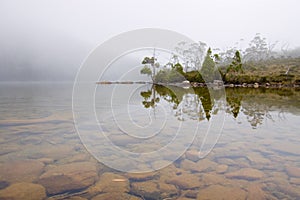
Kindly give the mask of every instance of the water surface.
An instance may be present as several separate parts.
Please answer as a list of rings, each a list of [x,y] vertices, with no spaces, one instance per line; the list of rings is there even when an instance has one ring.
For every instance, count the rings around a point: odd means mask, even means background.
[[[224,126],[215,146],[202,160],[198,156],[198,151],[204,135],[200,135],[183,155],[177,158],[174,152],[170,152],[159,160],[148,163],[126,163],[127,159],[120,159],[110,152],[99,154],[113,160],[117,157],[120,165],[138,169],[161,169],[148,173],[135,174],[117,171],[101,163],[90,154],[80,140],[75,128],[72,113],[72,83],[0,83],[0,143],[0,198],[49,199],[95,199],[300,199],[300,138],[299,131],[300,109],[300,91],[296,89],[280,89],[226,88],[226,98],[219,94],[218,90],[209,90],[205,88],[188,89],[147,85],[120,85],[116,88],[112,85],[102,85],[97,87],[95,99],[96,115],[103,130],[112,143],[126,150],[141,153],[156,150],[168,144],[170,138],[175,136],[179,128],[184,134],[177,145],[188,145],[187,141],[197,124],[204,134],[210,123],[220,115],[224,115]],[[154,135],[161,130],[164,120],[166,123],[161,140],[151,139],[141,145],[141,139]],[[124,136],[124,132],[132,134],[140,139],[136,140]],[[144,127],[151,126],[147,131],[139,131]],[[132,115],[128,119],[128,109]],[[175,162],[168,164],[175,157]],[[217,138],[212,134],[212,139]],[[111,95],[114,89],[113,99]]]

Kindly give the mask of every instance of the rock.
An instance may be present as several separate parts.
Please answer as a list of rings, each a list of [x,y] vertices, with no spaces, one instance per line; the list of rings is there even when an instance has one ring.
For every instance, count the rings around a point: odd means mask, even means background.
[[[97,182],[94,186],[92,186],[87,190],[90,195],[95,195],[99,193],[114,193],[118,192],[119,193],[124,193],[129,192],[130,188],[129,184],[129,180],[125,177],[121,175],[109,172],[107,172],[102,174]]]
[[[282,153],[286,153],[299,156],[300,154],[300,149],[298,144],[293,143],[289,142],[288,145],[284,145],[276,143],[271,145],[270,148],[275,151]]]
[[[249,180],[255,180],[260,179],[264,177],[264,173],[258,170],[250,168],[242,168],[244,169],[240,169],[240,170],[224,174],[228,178],[233,178]]]
[[[42,184],[47,189],[47,193],[51,195],[58,194],[73,190],[77,190],[84,189],[93,184],[98,177],[97,174],[97,169],[95,163],[85,162],[78,162],[76,163],[60,165],[50,169],[40,176],[38,183]]]
[[[50,158],[42,158],[38,159],[39,161],[44,163],[46,165],[54,163],[54,159]]]
[[[158,187],[158,184],[152,181],[147,181],[145,182],[133,182],[131,185],[131,192],[136,195],[138,196],[142,196],[145,199],[161,199],[160,190]]]
[[[299,167],[287,166],[286,169],[288,175],[292,177],[295,177],[300,178],[300,168]]]
[[[92,200],[142,200],[142,198],[135,196],[125,193],[103,193],[105,194],[100,194],[92,198]]]
[[[245,200],[247,196],[247,193],[243,190],[239,188],[235,187],[226,187],[218,185],[212,185],[204,189],[200,189],[200,190],[197,196],[197,200]]]
[[[161,194],[161,196],[163,199],[173,197],[178,195],[179,194],[179,190],[178,192],[177,189],[174,185],[163,183],[159,183],[159,187]]]
[[[26,200],[41,200],[46,198],[46,194],[45,189],[43,186],[37,184],[22,182],[20,183],[16,183],[11,185],[3,190],[0,191],[0,199],[19,200],[19,199]]]
[[[250,153],[245,157],[253,164],[259,164],[266,165],[271,164],[271,161],[265,158],[259,153],[252,152]]]
[[[221,174],[225,173],[228,169],[228,165],[224,165],[222,164],[223,165],[218,165],[216,169],[216,172],[220,174]]]
[[[300,178],[290,178],[290,183],[293,184],[300,185]]]
[[[159,172],[151,172],[147,173],[128,173],[124,175],[132,181],[146,181],[152,179],[159,174],[157,173]]]
[[[12,183],[17,182],[32,182],[38,179],[39,175],[42,173],[44,166],[45,165],[41,162],[36,160],[19,160],[15,161],[11,161],[0,165],[0,176],[0,180],[5,181]]]
[[[198,177],[197,176],[193,174],[184,173],[182,174],[174,177],[170,179],[166,180],[166,183],[172,184],[179,187],[181,189],[187,189],[198,188],[201,184]]]
[[[260,87],[259,86],[259,84],[258,83],[254,83],[253,87],[256,88]]]
[[[225,176],[214,174],[203,174],[203,177],[202,175],[201,181],[202,181],[204,185],[214,185],[219,184],[221,185],[228,184],[229,180],[224,177]]]
[[[247,188],[248,192],[248,198],[246,199],[253,200],[263,200],[267,199],[267,195],[266,194],[262,189],[262,187],[258,184],[252,184]]]
[[[185,152],[185,154],[186,158],[190,160],[195,162],[199,160],[200,160],[199,153],[199,151],[192,149],[193,150],[189,150]]]

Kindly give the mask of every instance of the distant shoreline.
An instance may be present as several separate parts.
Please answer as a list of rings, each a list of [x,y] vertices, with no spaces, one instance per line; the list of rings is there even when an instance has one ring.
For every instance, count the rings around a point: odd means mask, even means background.
[[[300,88],[300,84],[293,84],[275,83],[261,83],[247,84],[249,83],[237,84],[230,83],[224,84],[219,82],[217,83],[208,83],[210,84],[193,82],[191,83],[156,83],[145,81],[98,81],[100,82],[96,82],[96,84],[104,85],[119,84],[148,84],[159,85],[168,86],[187,87],[222,87],[222,86],[230,88]]]

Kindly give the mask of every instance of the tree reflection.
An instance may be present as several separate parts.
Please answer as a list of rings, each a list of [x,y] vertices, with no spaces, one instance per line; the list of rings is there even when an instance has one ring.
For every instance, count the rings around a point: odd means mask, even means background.
[[[213,106],[213,101],[210,96],[209,90],[206,88],[196,88],[184,89],[180,87],[170,86],[166,87],[161,85],[152,85],[150,90],[143,91],[139,94],[143,97],[142,105],[143,104],[145,108],[151,108],[155,109],[156,104],[162,99],[170,104],[174,112],[174,116],[179,120],[183,121],[188,119],[195,120],[200,120],[200,121],[205,119],[209,120],[211,118],[211,114]]]
[[[173,115],[179,120],[183,121],[188,120],[196,120],[200,121],[205,120],[209,121],[213,115],[217,115],[219,110],[225,109],[225,111],[231,115],[235,120],[242,114],[253,128],[256,128],[264,123],[265,120],[269,120],[274,121],[277,116],[273,111],[276,110],[278,114],[278,119],[281,120],[284,113],[287,109],[291,109],[287,106],[294,106],[298,109],[300,108],[300,104],[298,100],[300,92],[295,91],[288,89],[266,89],[238,88],[226,88],[226,102],[222,101],[221,104],[215,102],[220,102],[219,99],[214,99],[218,95],[210,95],[210,90],[206,87],[200,87],[184,89],[180,87],[172,86],[152,85],[150,89],[146,91],[142,91],[140,94],[143,98],[142,104],[146,108],[150,108],[154,109],[158,103],[167,102],[173,111]],[[287,101],[290,101],[292,105],[287,104]],[[288,111],[293,112],[294,110],[292,109]],[[289,105],[284,107],[283,105]],[[221,105],[226,105],[225,107]]]

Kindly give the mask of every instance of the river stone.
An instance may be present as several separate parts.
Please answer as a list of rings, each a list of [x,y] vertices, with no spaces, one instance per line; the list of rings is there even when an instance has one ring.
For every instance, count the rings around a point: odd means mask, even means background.
[[[158,172],[151,172],[147,173],[128,173],[124,175],[132,181],[144,181],[149,180],[153,178],[158,175]]]
[[[182,174],[171,178],[166,180],[166,183],[172,184],[179,187],[179,188],[183,189],[187,189],[198,188],[201,184],[197,175],[185,173],[182,173]]]
[[[197,150],[191,149],[193,150],[189,150],[185,152],[185,154],[186,158],[190,160],[195,162],[199,160],[200,160],[199,153],[199,151]]]
[[[0,180],[5,181],[12,183],[17,182],[32,182],[38,179],[39,175],[42,173],[44,166],[45,165],[41,162],[36,160],[19,160],[15,161],[11,161],[0,165]]]
[[[242,168],[244,169],[240,169],[240,170],[224,174],[228,178],[233,178],[249,180],[255,180],[260,179],[264,177],[264,173],[256,169],[248,168]]]
[[[290,181],[290,183],[298,185],[300,185],[300,178],[291,178]]]
[[[273,144],[269,147],[273,150],[276,151],[283,153],[287,153],[295,155],[300,155],[300,149],[298,144],[290,143],[289,141],[288,145],[283,145],[280,143]]]
[[[235,187],[226,187],[218,185],[212,185],[208,187],[200,190],[197,196],[197,200],[245,200],[247,196],[247,193],[243,190],[239,188]]]
[[[213,173],[207,174],[206,173],[204,174],[203,175],[201,179],[204,185],[215,185],[217,184],[224,185],[229,183],[229,180],[224,177],[223,175],[217,174],[211,174]]]
[[[135,196],[125,193],[120,193],[116,192],[118,193],[106,193],[100,194],[92,198],[91,200],[142,200],[142,198]]]
[[[228,169],[228,165],[221,164],[223,165],[218,165],[216,169],[216,172],[220,174],[222,174],[226,172],[227,172]]]
[[[40,176],[39,183],[46,187],[47,193],[51,195],[63,193],[68,191],[79,190],[86,188],[94,183],[97,178],[97,169],[95,163],[85,162],[78,162],[76,163],[60,165],[50,169]]]
[[[129,184],[129,180],[125,177],[121,175],[112,173],[110,172],[106,172],[101,175],[99,179],[94,186],[92,186],[87,190],[89,194],[94,195],[101,193],[116,193],[116,192],[120,193],[124,193],[129,192],[130,188]]]
[[[286,169],[288,175],[292,177],[295,177],[300,178],[300,168],[299,167],[287,166]]]
[[[163,199],[172,197],[178,195],[179,191],[177,191],[177,189],[174,185],[170,184],[163,183],[159,183],[159,187],[161,194],[161,196]]]
[[[145,199],[161,199],[160,190],[157,183],[156,183],[152,181],[147,181],[145,182],[133,182],[131,185],[131,193],[135,194],[135,195],[143,197]]]
[[[18,200],[22,199],[23,200],[41,200],[46,198],[46,194],[45,189],[43,186],[37,184],[22,182],[21,183],[17,183],[13,184],[6,188],[0,191],[0,199]]]
[[[258,184],[252,184],[247,188],[248,192],[248,199],[251,200],[263,200],[267,199],[267,197],[266,193],[262,190],[262,186]]]

